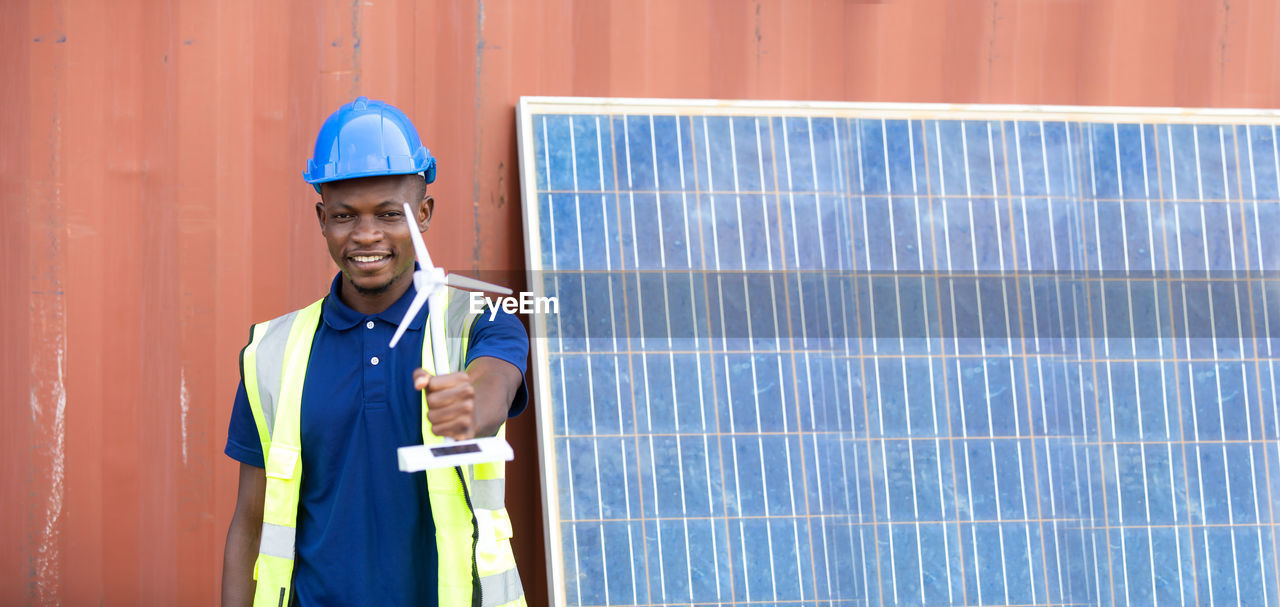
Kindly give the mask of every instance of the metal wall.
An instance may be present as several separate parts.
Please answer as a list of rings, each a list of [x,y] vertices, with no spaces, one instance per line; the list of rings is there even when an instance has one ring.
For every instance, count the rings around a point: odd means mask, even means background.
[[[1209,3],[1198,0],[845,2],[812,0],[733,1],[527,0],[464,2],[394,0],[226,2],[5,0],[0,7],[0,279],[0,462],[0,604],[216,604],[224,536],[235,496],[236,465],[221,453],[237,374],[236,357],[252,323],[303,305],[323,293],[332,272],[311,208],[316,195],[299,177],[314,133],[328,111],[359,94],[390,100],[408,111],[441,163],[436,221],[427,237],[443,266],[524,286],[513,103],[522,95],[551,95],[1049,104],[1278,107],[1277,6],[1262,2]],[[546,596],[533,415],[513,421],[509,435],[517,451],[508,498],[517,526],[516,551],[534,605]]]

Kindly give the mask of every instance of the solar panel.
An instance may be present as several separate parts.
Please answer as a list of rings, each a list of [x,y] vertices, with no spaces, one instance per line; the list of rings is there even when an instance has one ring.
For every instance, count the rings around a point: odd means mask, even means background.
[[[1274,113],[897,105],[626,101],[525,98],[518,108],[529,284],[540,296],[556,297],[559,312],[533,316],[534,361],[552,599],[565,605],[1087,605],[1280,604],[1274,495],[1280,493],[1274,314],[1280,165]]]

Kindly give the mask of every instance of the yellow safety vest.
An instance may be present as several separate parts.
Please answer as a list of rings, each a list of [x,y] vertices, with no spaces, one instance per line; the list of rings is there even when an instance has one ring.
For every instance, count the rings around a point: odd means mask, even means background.
[[[323,299],[307,307],[252,327],[251,339],[241,355],[241,370],[265,456],[266,489],[259,556],[255,564],[255,607],[285,607],[291,594],[297,511],[302,475],[300,428],[301,398],[312,342],[320,320]],[[439,606],[523,607],[527,606],[510,545],[511,521],[504,505],[505,463],[497,462],[426,471],[428,495],[436,531]],[[462,370],[475,316],[469,313],[466,293],[447,287],[432,296],[423,344],[423,367],[435,375]],[[432,434],[424,394],[422,398],[422,431],[425,444],[441,443],[443,439]],[[445,335],[447,360],[435,361],[432,334]],[[505,424],[497,432],[503,437]]]

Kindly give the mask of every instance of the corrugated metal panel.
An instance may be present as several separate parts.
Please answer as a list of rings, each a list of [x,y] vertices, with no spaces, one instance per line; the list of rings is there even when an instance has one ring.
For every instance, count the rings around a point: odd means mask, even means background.
[[[0,222],[0,271],[7,287],[0,296],[1,380],[0,602],[47,604],[212,604],[217,595],[222,544],[235,493],[235,465],[220,453],[237,372],[234,364],[250,323],[304,304],[321,293],[332,271],[311,213],[315,195],[299,178],[314,131],[330,109],[358,94],[391,100],[408,110],[441,162],[437,221],[428,235],[443,264],[523,286],[513,107],[519,95],[561,95],[1193,106],[1277,107],[1277,9],[1269,3],[1121,0],[1089,2],[895,2],[868,4],[830,0],[679,2],[532,0],[517,2],[326,1],[185,3],[131,0],[109,4],[56,0],[4,3],[0,29],[0,192],[6,219]],[[510,429],[518,454],[510,485],[518,555],[532,599],[546,596],[532,417]]]

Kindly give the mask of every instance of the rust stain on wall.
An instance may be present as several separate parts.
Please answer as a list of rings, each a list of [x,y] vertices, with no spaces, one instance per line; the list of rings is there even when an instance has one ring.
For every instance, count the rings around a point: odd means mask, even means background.
[[[408,111],[440,163],[436,218],[427,236],[444,267],[473,271],[522,289],[525,278],[513,108],[520,95],[555,95],[1101,105],[1277,107],[1277,8],[1269,3],[1142,0],[1016,3],[982,0],[864,3],[823,0],[729,2],[528,0],[520,2],[420,2],[397,0],[186,3],[126,0],[105,7],[76,1],[8,2],[0,27],[0,198],[8,220],[0,223],[0,306],[0,458],[7,462],[0,483],[0,604],[216,604],[223,540],[236,491],[235,465],[221,453],[237,375],[236,356],[251,323],[304,305],[323,292],[333,271],[313,217],[314,192],[299,178],[314,135],[327,112],[358,94],[392,101]],[[509,485],[519,561],[533,605],[547,596],[533,415],[513,421],[508,435],[517,452]]]

